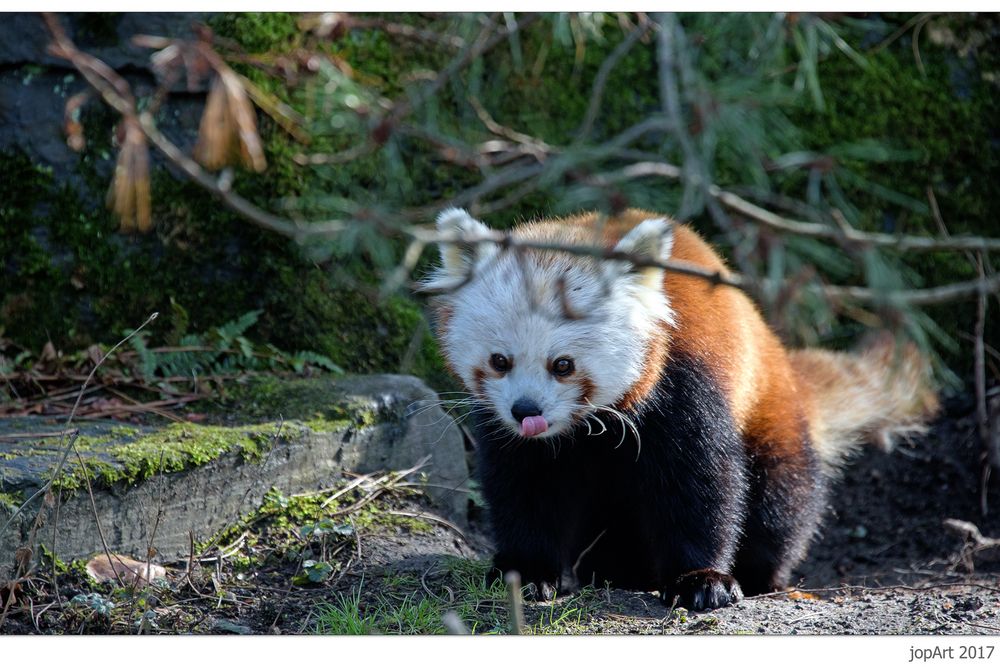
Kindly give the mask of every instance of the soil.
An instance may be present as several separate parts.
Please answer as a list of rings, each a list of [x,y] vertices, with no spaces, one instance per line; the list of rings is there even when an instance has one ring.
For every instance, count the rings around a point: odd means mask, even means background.
[[[1000,548],[961,558],[965,538],[944,528],[944,519],[958,519],[974,523],[985,537],[1000,537],[1000,482],[990,481],[985,516],[981,504],[981,452],[968,404],[956,404],[921,440],[903,444],[889,454],[870,448],[853,461],[835,487],[823,529],[797,573],[797,590],[747,599],[729,608],[698,614],[666,606],[654,594],[592,588],[548,603],[525,603],[524,614],[528,632],[634,634],[1000,634]],[[333,566],[329,576],[315,583],[303,580],[304,562],[318,557],[316,541],[289,538],[292,533],[274,518],[248,526],[243,545],[220,563],[203,562],[185,577],[186,563],[175,563],[166,581],[139,591],[92,582],[76,568],[60,574],[58,595],[44,567],[19,586],[0,633],[200,633],[289,634],[323,632],[444,632],[443,612],[451,610],[474,632],[508,632],[510,616],[503,589],[489,589],[485,574],[490,549],[481,513],[474,513],[470,526],[461,529],[436,517],[410,492],[387,492],[379,509],[387,516],[417,518],[409,523],[381,523],[351,532],[326,559]],[[365,618],[356,626],[330,625],[329,609],[352,610]],[[71,598],[94,592],[118,604],[110,614]],[[256,557],[242,562],[232,554]]]

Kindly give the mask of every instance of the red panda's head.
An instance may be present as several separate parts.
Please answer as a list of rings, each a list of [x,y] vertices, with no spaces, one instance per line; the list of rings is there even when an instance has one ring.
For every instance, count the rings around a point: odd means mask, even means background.
[[[650,376],[649,351],[674,319],[663,285],[663,270],[656,267],[637,269],[627,261],[599,259],[560,251],[501,247],[494,243],[441,244],[441,266],[423,281],[423,289],[442,293],[436,299],[439,341],[449,367],[478,399],[485,402],[512,433],[525,437],[547,437],[566,432],[599,410],[623,406],[628,394]],[[656,218],[643,221],[612,245],[616,251],[663,261],[669,258],[673,242],[673,225],[667,220]],[[601,234],[588,226],[543,221],[520,226],[511,232],[515,240],[561,245],[602,246]],[[463,210],[449,209],[438,216],[438,231],[467,238],[488,237],[493,231]]]

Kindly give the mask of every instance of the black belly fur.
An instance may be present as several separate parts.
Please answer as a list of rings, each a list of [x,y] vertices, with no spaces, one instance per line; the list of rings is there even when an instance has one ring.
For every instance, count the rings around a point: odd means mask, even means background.
[[[587,435],[586,425],[554,440],[522,440],[484,418],[475,427],[479,458],[478,475],[489,508],[496,549],[495,564],[500,571],[518,570],[524,582],[553,585],[569,571],[583,584],[609,585],[638,590],[669,590],[682,574],[702,569],[735,574],[750,594],[784,585],[780,580],[802,554],[818,520],[823,486],[816,459],[806,445],[789,475],[787,460],[761,460],[742,441],[720,387],[701,363],[689,357],[674,356],[651,398],[634,418],[642,444],[611,415],[599,415],[608,430],[600,435]],[[593,433],[602,428],[592,422]]]

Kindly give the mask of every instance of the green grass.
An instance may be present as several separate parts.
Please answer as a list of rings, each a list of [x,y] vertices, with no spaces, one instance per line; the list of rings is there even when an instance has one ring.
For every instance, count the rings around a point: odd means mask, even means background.
[[[509,612],[506,589],[502,583],[489,577],[489,562],[447,557],[440,567],[422,578],[411,574],[394,574],[380,580],[377,585],[363,582],[348,594],[339,593],[334,603],[324,603],[318,607],[315,631],[320,634],[444,634],[446,630],[442,619],[447,612],[454,612],[472,634],[509,634]],[[566,634],[582,632],[600,600],[598,590],[589,587],[552,603],[526,604],[526,634]]]
[[[374,604],[368,603],[362,593],[363,585],[346,595],[340,592],[335,603],[326,603],[319,606],[316,632],[320,634],[343,635],[387,634],[443,634],[445,630],[442,620],[443,609],[438,602],[430,598],[419,598],[415,592],[400,596],[392,594],[379,594],[374,597]]]
[[[323,604],[318,608],[319,614],[316,629],[318,634],[350,635],[360,635],[373,634],[377,629],[375,617],[362,611],[360,589],[351,595],[339,594],[337,603],[331,604]]]

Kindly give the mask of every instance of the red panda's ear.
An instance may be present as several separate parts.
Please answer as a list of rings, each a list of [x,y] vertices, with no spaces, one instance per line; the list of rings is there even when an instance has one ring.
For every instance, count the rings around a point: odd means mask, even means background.
[[[490,243],[439,243],[441,267],[429,278],[423,282],[421,289],[426,290],[444,289],[447,285],[458,284],[467,279],[471,269],[477,260],[497,251],[496,245]],[[449,208],[440,213],[436,222],[437,231],[444,235],[455,235],[467,238],[483,237],[492,234],[492,230],[481,222],[473,218],[465,209]]]
[[[673,222],[663,218],[646,219],[631,230],[617,243],[615,250],[635,255],[647,257],[660,261],[668,261],[673,246],[674,236]]]
[[[471,245],[456,243],[441,243],[440,250],[443,269],[450,274],[465,273],[474,262],[474,258],[481,257],[496,247],[492,244],[475,244]],[[437,218],[436,225],[439,232],[446,234],[457,233],[467,237],[479,237],[489,235],[492,231],[489,227],[472,217],[465,209],[451,208],[441,212]]]
[[[672,221],[662,218],[646,219],[627,233],[615,246],[615,251],[662,262],[669,260],[674,242],[674,226]],[[635,269],[630,261],[616,262],[620,274],[631,272],[638,275],[641,282],[653,288],[658,288],[662,281],[663,269],[656,267],[646,267]]]

